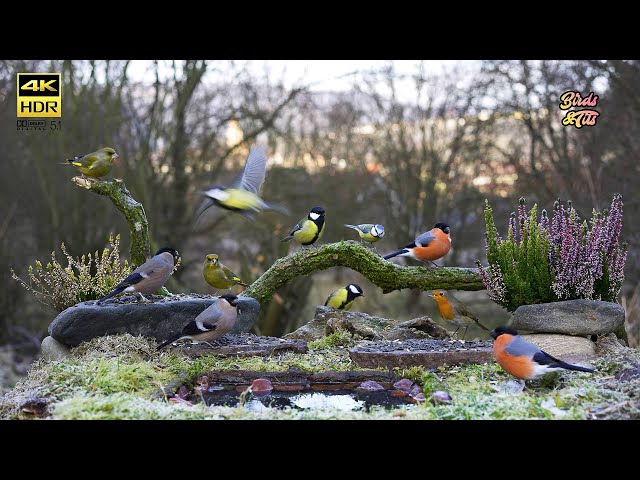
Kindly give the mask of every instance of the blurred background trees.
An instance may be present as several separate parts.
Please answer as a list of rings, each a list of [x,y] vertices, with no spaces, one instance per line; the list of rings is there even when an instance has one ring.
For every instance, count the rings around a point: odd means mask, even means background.
[[[11,267],[24,278],[28,263],[46,259],[63,241],[71,254],[80,255],[105,247],[110,232],[122,234],[123,252],[128,250],[127,225],[108,200],[75,187],[69,180],[76,172],[58,162],[108,145],[119,153],[112,175],[124,179],[133,196],[145,205],[155,248],[171,244],[183,254],[183,265],[167,286],[174,292],[212,293],[200,273],[205,254],[216,253],[247,282],[255,279],[278,258],[297,246],[278,242],[313,205],[321,205],[328,211],[324,243],[355,237],[342,223],[378,222],[386,226],[386,237],[376,245],[381,254],[398,248],[442,220],[452,226],[453,250],[438,263],[471,267],[476,257],[484,262],[483,200],[489,198],[499,227],[504,229],[515,198],[522,196],[549,209],[556,198],[570,199],[582,217],[589,217],[592,208],[605,209],[615,192],[622,193],[625,205],[624,237],[630,244],[622,304],[637,318],[640,271],[640,235],[635,221],[640,215],[637,190],[640,172],[640,61],[508,61],[460,62],[437,73],[420,63],[411,73],[397,71],[393,63],[350,74],[351,88],[338,91],[323,90],[300,79],[292,85],[283,75],[251,68],[249,62],[193,61],[149,61],[145,75],[132,74],[136,61],[0,61],[0,170],[0,284],[0,344],[38,345],[55,313],[43,310],[10,276]],[[308,321],[332,290],[353,280],[363,286],[367,296],[353,308],[382,316],[409,318],[427,313],[438,319],[432,300],[413,291],[394,292],[384,296],[356,272],[336,268],[298,279],[275,296],[256,329],[261,334],[281,335]],[[254,224],[212,207],[194,223],[203,187],[231,182],[242,168],[250,147],[258,140],[268,145],[270,162],[263,197],[288,206],[293,214],[264,213]],[[16,72],[47,71],[63,73],[63,128],[57,132],[17,131],[15,125]],[[562,126],[559,96],[568,89],[599,94],[597,126],[579,129]],[[480,291],[460,294],[492,326],[507,316]],[[638,339],[636,319],[632,338]]]

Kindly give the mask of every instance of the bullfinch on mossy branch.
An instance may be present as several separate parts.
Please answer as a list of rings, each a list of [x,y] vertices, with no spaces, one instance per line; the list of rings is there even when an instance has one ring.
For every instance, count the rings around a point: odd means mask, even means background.
[[[218,185],[210,187],[202,193],[205,198],[198,214],[196,220],[209,208],[214,205],[241,214],[250,221],[255,220],[254,214],[266,210],[274,210],[286,215],[290,212],[285,207],[265,202],[259,195],[266,173],[267,154],[263,147],[258,145],[253,147],[248,156],[242,176],[233,186],[227,187]]]
[[[157,351],[174,342],[183,339],[189,339],[194,341],[207,343],[221,337],[232,330],[237,320],[239,312],[237,303],[238,299],[235,295],[224,295],[215,298],[214,302],[184,327],[180,334],[164,342],[157,346]]]
[[[437,305],[439,313],[442,319],[454,326],[457,327],[453,334],[454,336],[460,328],[464,328],[462,339],[463,340],[470,325],[476,325],[489,333],[489,329],[480,323],[477,317],[469,310],[467,306],[454,296],[452,293],[441,290],[434,290],[430,295]]]
[[[99,178],[108,175],[112,169],[112,164],[115,159],[120,157],[113,148],[106,147],[88,154],[76,156],[72,159],[67,159],[66,162],[71,165],[76,166],[83,176],[87,176],[95,178]]]
[[[429,261],[438,267],[433,261],[441,258],[448,253],[451,247],[451,238],[449,225],[442,223],[436,223],[433,229],[428,232],[423,233],[412,242],[408,244],[403,248],[397,251],[384,256],[383,259],[389,259],[398,256],[405,256],[419,260],[424,262]]]
[[[495,339],[493,349],[497,363],[508,373],[521,380],[532,380],[552,371],[559,369],[571,370],[591,373],[596,370],[580,366],[569,364],[550,355],[540,349],[532,343],[519,336],[517,331],[508,327],[498,327],[491,332],[491,336]]]
[[[365,296],[362,289],[358,284],[351,283],[344,287],[338,289],[331,293],[331,295],[326,300],[324,305],[337,309],[349,310],[357,297]]]
[[[98,304],[120,293],[137,293],[144,301],[148,301],[142,294],[153,294],[159,289],[163,287],[170,277],[179,258],[179,254],[174,248],[166,247],[158,250],[152,258],[138,267],[127,277],[119,284],[115,288],[112,292],[98,300]]]
[[[294,239],[303,246],[311,245],[321,238],[325,228],[325,211],[320,205],[312,208],[308,215],[299,222],[292,230],[289,235],[281,240],[281,242],[286,242]]]

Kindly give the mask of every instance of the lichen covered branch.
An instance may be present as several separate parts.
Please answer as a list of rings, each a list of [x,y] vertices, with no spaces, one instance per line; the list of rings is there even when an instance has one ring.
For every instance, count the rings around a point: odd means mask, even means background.
[[[264,306],[276,291],[294,278],[336,266],[344,266],[359,272],[374,284],[386,291],[408,288],[425,291],[436,289],[481,290],[485,288],[480,277],[478,269],[450,267],[446,268],[433,268],[413,266],[400,266],[383,259],[380,255],[352,240],[324,245],[318,248],[308,248],[279,259],[260,277],[247,288],[241,295],[253,297]]]
[[[104,195],[110,199],[118,210],[123,213],[129,225],[130,231],[130,258],[132,263],[136,265],[140,265],[146,261],[150,255],[150,242],[147,218],[142,204],[135,200],[130,193],[121,179],[115,179],[109,182],[83,178],[84,177],[77,176],[71,179],[77,185],[100,195]]]

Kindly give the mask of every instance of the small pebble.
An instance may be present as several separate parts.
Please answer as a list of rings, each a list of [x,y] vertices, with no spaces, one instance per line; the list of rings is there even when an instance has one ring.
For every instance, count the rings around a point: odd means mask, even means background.
[[[440,404],[447,404],[451,403],[452,399],[452,398],[447,392],[441,391],[437,391],[432,394],[430,399],[432,403],[437,405]]]
[[[356,390],[365,391],[380,391],[385,390],[384,387],[377,382],[370,380],[369,380],[362,382],[356,389]]]
[[[269,379],[259,378],[253,381],[250,388],[252,393],[256,396],[267,395],[271,393],[273,389],[273,386]]]
[[[408,392],[411,390],[413,383],[411,380],[404,378],[394,383],[393,385],[395,389],[403,391]]]

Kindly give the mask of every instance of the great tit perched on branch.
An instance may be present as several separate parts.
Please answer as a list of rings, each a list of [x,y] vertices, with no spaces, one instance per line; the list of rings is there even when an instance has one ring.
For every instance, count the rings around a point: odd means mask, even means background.
[[[344,224],[344,226],[353,229],[357,231],[361,240],[366,242],[372,244],[378,241],[384,237],[385,232],[383,226],[379,224],[362,224],[358,225]]]
[[[223,289],[228,289],[238,284],[246,287],[248,285],[241,281],[239,277],[232,272],[228,267],[219,262],[219,258],[217,254],[210,254],[206,256],[203,267],[203,275],[207,283],[218,290]]]
[[[433,229],[422,234],[413,241],[400,250],[384,256],[383,259],[389,259],[398,256],[405,256],[419,260],[424,262],[429,261],[438,267],[433,261],[442,257],[448,253],[451,247],[450,226],[444,223],[436,223]]]
[[[286,242],[294,239],[303,246],[311,245],[321,238],[325,227],[325,210],[321,207],[317,206],[312,208],[307,217],[301,220],[292,230],[289,235],[281,240],[281,242]]]
[[[335,290],[327,299],[324,305],[337,309],[349,310],[351,307],[356,297],[364,296],[362,288],[356,284],[352,283],[344,287]]]
[[[262,146],[257,145],[252,148],[247,159],[245,167],[241,177],[233,186],[229,187],[217,185],[209,188],[202,193],[205,199],[196,218],[196,220],[209,208],[214,205],[241,214],[251,221],[255,220],[254,213],[258,213],[264,210],[274,210],[288,216],[288,209],[279,205],[267,203],[258,195],[265,178],[267,158],[266,151]]]
[[[157,346],[157,351],[173,342],[183,339],[188,339],[200,342],[208,342],[221,337],[232,330],[237,320],[238,315],[237,296],[231,295],[224,295],[215,299],[214,302],[184,327],[180,334],[164,342]]]
[[[152,294],[165,285],[173,271],[176,264],[179,258],[179,253],[174,249],[170,247],[166,247],[158,250],[152,258],[138,267],[127,277],[119,284],[115,288],[112,292],[98,300],[98,304],[120,293],[135,293],[139,295],[144,302],[148,301],[142,294]]]
[[[112,168],[112,164],[115,159],[120,157],[113,148],[106,147],[88,154],[77,156],[72,159],[67,159],[66,163],[74,166],[78,168],[82,175],[97,178],[105,176],[111,172]]]
[[[554,357],[543,351],[535,345],[519,336],[517,331],[508,327],[498,327],[491,332],[491,336],[495,339],[493,347],[494,355],[498,364],[508,373],[521,380],[532,380],[552,371],[559,369],[571,370],[592,373],[593,369],[567,363]]]

